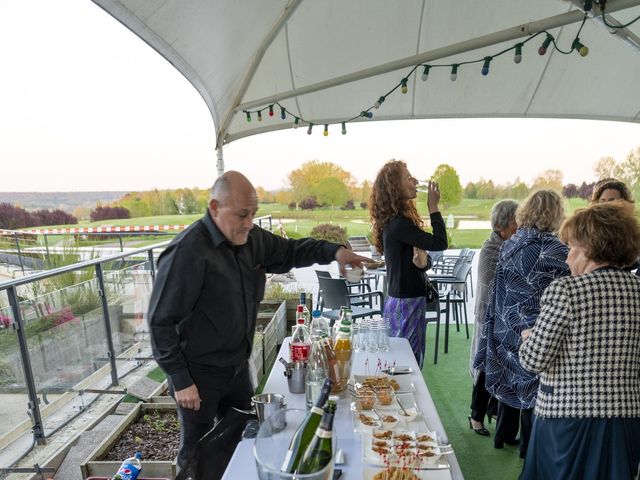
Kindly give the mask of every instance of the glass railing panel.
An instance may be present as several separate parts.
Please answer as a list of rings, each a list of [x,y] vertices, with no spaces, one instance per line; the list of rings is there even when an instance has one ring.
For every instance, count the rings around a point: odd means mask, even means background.
[[[27,413],[29,401],[25,382],[17,332],[14,326],[14,317],[7,296],[7,292],[3,290],[0,294],[0,403],[2,407],[0,411],[0,446],[2,443],[2,439],[12,431],[17,424],[30,421]]]

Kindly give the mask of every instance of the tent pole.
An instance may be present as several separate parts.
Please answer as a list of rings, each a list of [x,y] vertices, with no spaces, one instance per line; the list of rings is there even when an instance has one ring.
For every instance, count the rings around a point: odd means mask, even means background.
[[[224,172],[224,163],[223,146],[224,145],[220,144],[216,147],[217,157],[217,162],[216,164],[218,177],[220,177]]]
[[[378,75],[456,55],[482,48],[528,36],[547,30],[578,22],[583,18],[584,12],[576,9],[568,12],[525,24],[520,25],[493,33],[401,59],[320,82],[241,104],[236,107],[235,111],[238,112],[273,103],[286,99],[307,94]],[[640,5],[640,0],[608,0],[606,13],[610,13]]]

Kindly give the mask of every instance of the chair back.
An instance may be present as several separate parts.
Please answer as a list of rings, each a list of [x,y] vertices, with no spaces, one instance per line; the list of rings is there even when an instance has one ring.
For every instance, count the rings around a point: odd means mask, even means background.
[[[322,293],[322,308],[334,309],[338,309],[342,306],[350,307],[349,291],[347,285],[346,280],[341,278],[329,278],[318,276],[319,288]]]
[[[475,256],[476,252],[475,250],[469,250],[468,254],[466,256],[466,262],[470,264],[472,264],[474,256]]]
[[[331,273],[327,271],[319,270],[315,270],[315,272],[317,276],[318,279],[323,278],[332,278]]]
[[[463,292],[466,291],[466,284],[467,276],[470,274],[472,266],[471,263],[462,262],[461,266],[458,270],[455,277],[458,283],[451,285],[452,290],[459,292]]]

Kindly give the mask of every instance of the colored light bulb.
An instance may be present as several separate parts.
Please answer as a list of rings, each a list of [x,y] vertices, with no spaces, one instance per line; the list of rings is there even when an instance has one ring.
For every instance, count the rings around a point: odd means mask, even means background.
[[[248,111],[246,111],[246,118],[247,122],[251,122],[251,113]]]
[[[429,71],[431,67],[428,65],[426,65],[421,76],[422,81],[426,81],[427,80],[429,75]]]
[[[374,108],[378,109],[383,102],[385,101],[385,97],[383,96],[381,96],[376,102],[374,105]]]
[[[553,39],[553,37],[549,34],[547,34],[547,35],[541,46],[538,50],[539,55],[541,55],[541,56],[546,54],[547,50]]]
[[[262,121],[262,116],[261,111],[256,112],[258,113],[258,120],[259,122]]]
[[[271,105],[269,107],[268,115],[271,117],[273,117],[274,113],[274,109],[273,107],[275,106]]]
[[[520,43],[515,46],[515,49],[514,62],[517,64],[521,63],[522,59],[522,43]]]
[[[325,136],[325,137],[329,135],[328,126],[328,124],[326,124],[324,125],[323,136]]]
[[[450,76],[451,81],[456,81],[457,79],[458,66],[459,65],[455,64],[451,66],[453,67],[452,68]]]
[[[401,82],[401,91],[404,95],[405,94],[408,92],[408,88],[407,84],[408,80],[407,78],[403,78]]]
[[[581,43],[577,37],[572,44],[572,48],[577,51],[580,55],[580,56],[584,57],[588,55],[589,51],[588,47]]]
[[[344,122],[342,122],[342,131],[341,131],[343,135],[346,135],[347,132],[346,127],[346,123]]]
[[[282,120],[285,120],[286,118],[286,109],[283,107],[281,107],[281,115],[280,115]]]
[[[307,131],[307,134],[309,135],[313,134],[312,133],[313,124],[309,124]]]
[[[484,60],[483,66],[481,70],[482,75],[484,76],[488,75],[490,67],[490,63],[492,59],[492,57],[485,57]]]
[[[294,123],[293,126],[294,129],[297,129],[299,125],[299,121],[300,121],[299,117],[295,117]]]

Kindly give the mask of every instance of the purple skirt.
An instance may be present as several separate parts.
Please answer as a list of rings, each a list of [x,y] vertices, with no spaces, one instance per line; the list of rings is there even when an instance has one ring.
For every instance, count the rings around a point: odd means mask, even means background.
[[[424,297],[408,298],[398,298],[389,296],[385,301],[384,312],[384,319],[389,322],[390,330],[390,335],[394,337],[402,337],[408,339],[417,362],[422,369],[425,354],[426,320],[425,322],[426,306],[426,301]]]

